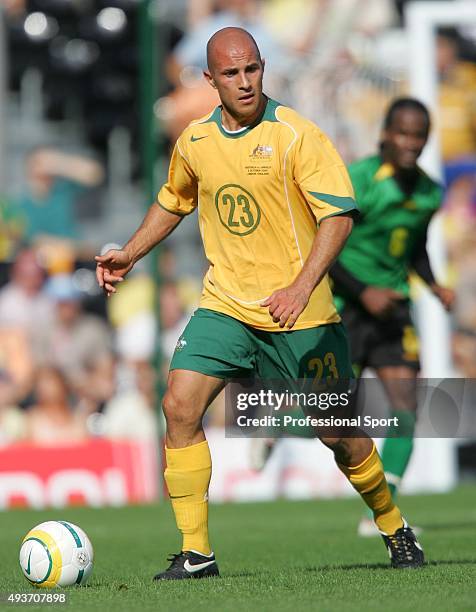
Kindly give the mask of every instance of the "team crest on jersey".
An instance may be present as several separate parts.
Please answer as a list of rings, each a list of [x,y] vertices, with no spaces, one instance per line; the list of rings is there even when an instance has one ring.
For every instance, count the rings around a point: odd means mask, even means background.
[[[260,158],[260,159],[264,158],[268,158],[272,156],[273,150],[272,146],[266,145],[262,145],[258,144],[252,151],[250,157],[254,159]]]
[[[182,337],[180,337],[176,344],[175,351],[178,352],[182,350],[187,345],[187,341]]]

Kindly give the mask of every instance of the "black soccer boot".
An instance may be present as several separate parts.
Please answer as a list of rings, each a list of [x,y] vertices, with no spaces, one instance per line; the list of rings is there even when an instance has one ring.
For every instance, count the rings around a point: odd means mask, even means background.
[[[219,572],[213,551],[208,557],[195,551],[182,551],[181,553],[170,555],[167,560],[172,562],[168,569],[154,576],[154,580],[170,580],[193,579],[205,578],[219,576]]]
[[[399,569],[417,568],[424,565],[424,555],[423,550],[410,526],[404,521],[404,525],[391,535],[380,532],[387,548],[391,562],[391,567]]]

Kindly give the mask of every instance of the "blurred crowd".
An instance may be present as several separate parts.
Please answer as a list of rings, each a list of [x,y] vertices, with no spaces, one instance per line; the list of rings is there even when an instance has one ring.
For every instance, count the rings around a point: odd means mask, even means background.
[[[154,438],[157,434],[157,407],[161,380],[180,334],[197,301],[205,267],[196,220],[187,218],[161,250],[157,265],[140,265],[107,303],[95,284],[93,255],[106,245],[91,241],[81,221],[85,209],[97,206],[99,189],[112,180],[110,166],[102,148],[96,155],[75,154],[62,147],[33,143],[23,157],[20,183],[0,196],[0,445],[26,440],[45,445],[83,440],[91,436]],[[161,35],[168,46],[163,69],[164,79],[154,111],[167,143],[165,157],[186,123],[207,113],[216,103],[216,93],[202,80],[206,42],[213,32],[226,25],[242,25],[254,35],[266,60],[266,92],[298,109],[328,132],[347,161],[377,150],[381,117],[391,97],[406,92],[407,41],[404,28],[404,0],[182,0],[178,2],[161,2]],[[452,351],[461,376],[476,377],[476,22],[471,28],[439,30],[437,38],[438,109],[434,119],[444,163],[445,199],[442,209],[448,260],[446,281],[457,290]],[[3,4],[12,33],[38,3],[27,0],[8,0]],[[130,18],[132,0],[84,3],[103,12],[109,3]],[[105,239],[119,239],[110,229],[111,216],[101,214],[96,218]],[[41,6],[45,13],[68,0],[42,0]],[[71,114],[69,120],[81,127],[88,117]],[[221,422],[220,398],[217,410],[209,413],[213,422]],[[15,85],[11,78],[9,95],[15,99]],[[82,3],[71,3],[70,11],[81,9]],[[142,212],[143,202],[130,202]],[[160,282],[150,271],[156,266]],[[110,28],[110,45],[115,31]]]
[[[146,300],[115,327],[110,322],[114,318],[104,316],[102,298],[86,290],[93,281],[93,272],[84,268],[74,269],[75,262],[62,250],[53,254],[51,245],[47,254],[42,247],[27,247],[20,249],[9,271],[9,280],[0,290],[0,444],[26,440],[40,444],[58,444],[81,441],[94,434],[116,438],[152,439],[156,436],[155,400],[155,376],[151,363],[156,333],[151,299],[147,310]],[[60,258],[62,271],[55,272],[55,257]],[[135,341],[123,339],[132,333],[136,335]],[[140,275],[136,275],[130,282],[141,283]]]

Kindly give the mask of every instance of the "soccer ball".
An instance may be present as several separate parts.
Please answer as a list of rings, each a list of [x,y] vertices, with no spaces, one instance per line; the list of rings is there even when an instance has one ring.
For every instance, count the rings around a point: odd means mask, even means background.
[[[33,586],[50,588],[57,586],[83,585],[92,573],[94,552],[90,540],[82,529],[71,523],[64,521],[47,521],[36,526],[27,533],[22,543],[19,556],[20,566],[25,577]]]

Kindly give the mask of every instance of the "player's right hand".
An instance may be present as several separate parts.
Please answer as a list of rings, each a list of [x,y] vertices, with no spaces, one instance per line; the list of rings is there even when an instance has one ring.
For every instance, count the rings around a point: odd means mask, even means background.
[[[385,318],[389,316],[401,300],[405,299],[405,296],[401,293],[389,288],[384,288],[372,286],[367,286],[360,295],[360,300],[365,309],[373,316],[379,318]]]
[[[95,256],[96,266],[96,277],[99,285],[104,291],[107,297],[116,292],[115,284],[123,281],[125,276],[132,268],[134,264],[129,254],[125,250],[110,249],[103,255]]]

